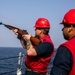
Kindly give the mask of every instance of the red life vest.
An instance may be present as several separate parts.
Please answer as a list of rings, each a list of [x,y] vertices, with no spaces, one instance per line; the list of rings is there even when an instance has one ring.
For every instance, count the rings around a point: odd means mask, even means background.
[[[64,46],[68,48],[72,54],[73,58],[73,66],[69,74],[70,75],[75,75],[75,37],[66,42],[62,44]]]
[[[25,65],[26,63],[26,67],[32,70],[34,70],[40,73],[45,72],[47,72],[47,68],[50,63],[50,60],[53,54],[52,52],[52,55],[48,56],[50,57],[45,58],[37,56],[28,56],[27,54]],[[47,42],[52,43],[52,45],[53,45],[52,41],[51,42],[50,36],[46,36],[43,38],[41,38],[42,42]],[[54,47],[55,46],[53,46],[53,47]]]

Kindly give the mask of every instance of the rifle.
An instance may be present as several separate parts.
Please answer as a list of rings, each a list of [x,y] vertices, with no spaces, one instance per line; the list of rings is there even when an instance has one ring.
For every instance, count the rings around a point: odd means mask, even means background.
[[[18,31],[16,32],[22,35],[27,34],[28,34],[28,33],[16,27],[2,23],[1,21],[0,24],[1,25],[3,25],[10,30],[14,31],[12,30],[17,29]],[[35,46],[41,43],[41,39],[40,41],[38,38],[31,36],[30,40],[34,46]]]

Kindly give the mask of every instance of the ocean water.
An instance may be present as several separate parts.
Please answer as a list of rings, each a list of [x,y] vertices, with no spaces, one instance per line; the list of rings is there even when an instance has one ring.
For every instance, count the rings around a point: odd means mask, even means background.
[[[0,75],[17,75],[16,72],[17,72],[18,64],[18,57],[20,52],[22,52],[22,55],[23,53],[25,58],[25,52],[23,48],[19,48],[9,47],[0,47]],[[24,60],[22,63],[22,67],[20,67],[24,70],[22,70],[23,74],[22,75],[24,74],[25,69]]]
[[[21,67],[22,71],[21,69],[22,72],[22,75],[24,75],[25,71],[25,65],[24,64],[26,52],[25,51],[23,48],[11,47],[0,47],[0,75],[17,75],[18,61],[18,57],[20,52],[24,55]],[[52,59],[51,60],[49,68],[48,66],[48,70],[50,73],[51,68],[53,64],[54,55]]]

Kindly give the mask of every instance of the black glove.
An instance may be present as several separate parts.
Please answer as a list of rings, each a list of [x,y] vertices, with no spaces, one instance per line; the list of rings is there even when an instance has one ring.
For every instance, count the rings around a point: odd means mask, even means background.
[[[19,33],[17,37],[20,41],[22,39],[22,35],[20,34]]]

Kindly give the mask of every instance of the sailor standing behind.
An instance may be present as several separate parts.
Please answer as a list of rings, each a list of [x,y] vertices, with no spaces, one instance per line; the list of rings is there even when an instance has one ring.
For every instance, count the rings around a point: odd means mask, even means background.
[[[57,53],[54,60],[53,67],[51,71],[51,74],[49,75],[75,75],[75,9],[72,9],[70,10],[66,13],[62,22],[61,23],[63,26],[63,30],[62,28],[64,39],[69,40],[59,46],[57,52]]]

